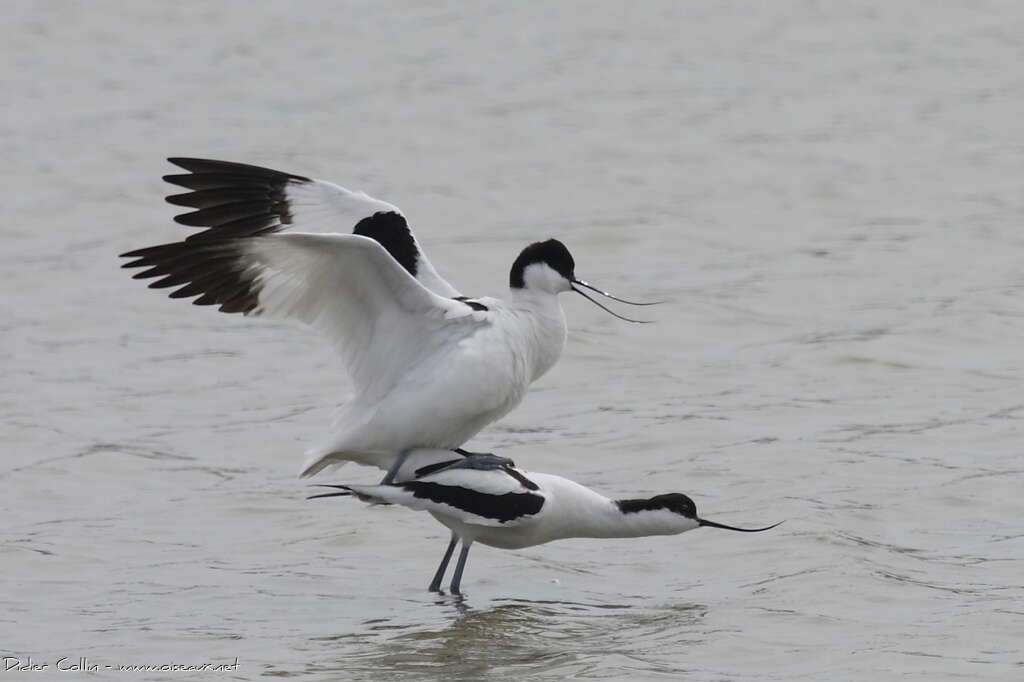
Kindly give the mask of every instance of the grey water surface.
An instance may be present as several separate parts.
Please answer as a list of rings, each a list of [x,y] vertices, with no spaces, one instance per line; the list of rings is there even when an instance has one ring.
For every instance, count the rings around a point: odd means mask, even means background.
[[[0,679],[563,680],[1024,680],[1024,6],[1016,2],[327,2],[12,2],[1,23],[0,220],[0,485]],[[708,517],[734,525],[786,524],[757,536],[702,530],[677,537],[557,543],[512,553],[478,546],[469,558],[463,602],[424,591],[448,536],[429,516],[342,499],[305,501],[310,488],[296,477],[305,447],[319,437],[347,389],[340,366],[325,343],[300,328],[227,316],[149,291],[118,268],[117,253],[186,235],[163,200],[169,155],[208,156],[268,165],[362,189],[402,206],[440,271],[468,294],[501,293],[512,258],[528,242],[557,235],[573,250],[579,276],[627,297],[668,299],[644,311],[656,324],[627,325],[574,296],[563,297],[572,332],[563,358],[516,410],[469,445],[513,458],[525,469],[563,474],[615,497],[686,491]],[[121,672],[116,666],[234,664],[233,670]],[[381,473],[350,465],[318,482],[371,481]],[[94,672],[56,670],[62,656],[65,667],[85,657]]]

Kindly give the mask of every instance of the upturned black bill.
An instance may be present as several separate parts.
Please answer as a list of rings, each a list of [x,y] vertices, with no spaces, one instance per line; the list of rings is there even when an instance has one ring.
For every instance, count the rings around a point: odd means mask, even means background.
[[[782,523],[781,521],[766,527],[749,529],[730,526],[707,520],[698,518],[698,522],[700,526],[704,526],[742,532],[762,532],[774,528]]]

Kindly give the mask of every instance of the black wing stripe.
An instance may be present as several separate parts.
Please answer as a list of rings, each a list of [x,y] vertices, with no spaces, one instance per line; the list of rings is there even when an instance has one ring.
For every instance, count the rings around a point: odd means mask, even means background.
[[[483,518],[492,519],[504,523],[523,517],[537,514],[543,506],[545,497],[531,493],[517,493],[511,492],[498,495],[490,494],[459,486],[448,486],[432,482],[412,481],[401,484],[403,488],[409,491],[416,497],[448,505]]]

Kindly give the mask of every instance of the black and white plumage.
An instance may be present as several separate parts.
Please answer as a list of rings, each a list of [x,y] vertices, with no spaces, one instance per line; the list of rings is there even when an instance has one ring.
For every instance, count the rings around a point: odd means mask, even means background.
[[[387,485],[350,485],[328,486],[343,491],[313,496],[314,498],[353,494],[366,502],[395,504],[430,513],[453,533],[448,548],[430,586],[433,591],[439,590],[447,565],[458,541],[463,545],[451,586],[452,593],[459,593],[462,575],[469,549],[475,542],[503,549],[519,549],[566,538],[620,538],[679,534],[703,526],[746,532],[761,532],[777,525],[753,529],[738,528],[699,518],[692,498],[680,493],[667,493],[648,498],[613,500],[561,476],[518,470],[510,460],[492,455],[472,455],[464,459],[438,463],[421,469],[414,479]],[[445,453],[421,453],[439,459]]]
[[[245,164],[190,158],[171,158],[188,173],[165,176],[165,180],[191,191],[167,197],[170,203],[195,209],[174,219],[183,225],[204,228],[181,241],[129,251],[125,268],[146,268],[134,278],[158,278],[150,287],[174,288],[171,298],[193,298],[196,305],[217,305],[221,311],[297,320],[316,329],[340,352],[355,392],[338,413],[329,436],[309,450],[301,475],[310,475],[332,464],[354,461],[394,471],[411,448],[456,448],[519,404],[529,384],[549,370],[560,356],[566,337],[566,323],[556,294],[582,286],[614,298],[575,278],[573,258],[562,243],[553,239],[527,246],[513,264],[507,297],[466,298],[442,278],[431,264],[396,206],[324,181]]]

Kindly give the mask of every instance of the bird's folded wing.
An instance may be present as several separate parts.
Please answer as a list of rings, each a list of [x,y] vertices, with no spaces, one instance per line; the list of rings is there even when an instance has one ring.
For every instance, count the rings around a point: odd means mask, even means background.
[[[545,497],[534,485],[532,489],[502,470],[487,471],[456,469],[443,471],[397,485],[379,486],[348,486],[352,491],[372,500],[400,504],[412,509],[421,510],[456,518],[468,524],[498,527],[512,527],[533,519],[544,507]]]
[[[460,297],[459,292],[438,274],[424,253],[399,208],[358,191],[352,191],[332,183],[252,165],[204,159],[174,157],[168,160],[189,172],[164,176],[164,180],[192,191],[167,196],[168,203],[197,209],[177,216],[175,220],[184,225],[208,228],[190,236],[189,240],[251,236],[255,233],[294,231],[312,233],[353,233],[372,238],[380,243],[400,265],[430,291],[447,298]]]

